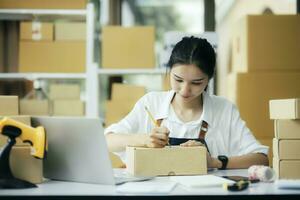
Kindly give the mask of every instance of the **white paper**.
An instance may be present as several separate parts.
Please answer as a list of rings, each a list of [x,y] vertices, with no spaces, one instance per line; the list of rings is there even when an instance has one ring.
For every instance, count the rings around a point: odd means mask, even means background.
[[[298,180],[294,179],[296,180],[288,179],[290,180],[286,179],[281,179],[283,180],[277,180],[275,181],[275,185],[276,185],[278,189],[300,189],[300,182],[299,178]]]

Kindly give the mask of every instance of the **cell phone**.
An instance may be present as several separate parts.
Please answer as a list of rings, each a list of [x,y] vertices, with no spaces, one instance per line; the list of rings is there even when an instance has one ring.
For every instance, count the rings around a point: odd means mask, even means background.
[[[236,182],[243,180],[244,181],[248,181],[249,180],[248,177],[238,176],[221,176],[224,178],[235,181]]]

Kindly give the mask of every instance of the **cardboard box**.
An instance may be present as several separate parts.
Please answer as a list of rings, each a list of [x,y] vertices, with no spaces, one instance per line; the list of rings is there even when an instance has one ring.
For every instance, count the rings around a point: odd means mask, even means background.
[[[8,96],[0,95],[0,116],[17,115],[19,114],[19,107],[18,100],[18,96]]]
[[[114,83],[112,86],[112,100],[117,101],[131,101],[135,102],[139,100],[142,96],[144,96],[146,92],[146,88],[142,86],[138,86],[126,84]]]
[[[43,160],[39,159],[36,158],[31,155],[30,156],[31,147],[13,147],[12,152],[11,150],[10,163],[11,169],[14,176],[20,179],[28,181],[32,183],[38,184],[43,182]]]
[[[270,118],[273,119],[300,119],[300,99],[279,99],[275,100],[270,100],[269,104],[270,108]]]
[[[274,120],[275,137],[278,139],[300,139],[300,120]]]
[[[0,3],[0,8],[10,8],[15,9],[19,8],[30,9],[84,9],[86,8],[87,0],[1,0]]]
[[[154,176],[181,175],[200,175],[207,174],[206,148],[201,146],[195,147],[190,147],[170,146],[172,147],[158,148],[129,147],[126,148],[127,162],[127,169],[130,174],[137,176]]]
[[[155,40],[154,27],[147,26],[143,27],[132,27],[128,28],[117,26],[107,26],[102,28],[102,68],[154,68],[156,64],[155,63],[155,53],[154,48]]]
[[[31,40],[42,41],[40,40],[47,41],[53,41],[54,30],[52,29],[54,28],[53,23],[45,22],[21,22],[20,25],[20,40]]]
[[[50,85],[49,94],[49,98],[54,100],[61,99],[67,100],[68,99],[75,99],[79,100],[80,98],[80,86],[77,84],[52,84]]]
[[[18,115],[20,116],[0,116],[0,122],[3,118],[4,117],[8,117],[12,119],[23,123],[27,125],[31,126],[31,117],[29,116],[23,115],[25,116]],[[5,135],[0,134],[0,148],[2,147],[6,144],[7,144],[8,137],[4,136]],[[23,143],[21,139],[20,138],[16,138],[16,143],[15,145],[29,146],[29,144],[27,143]]]
[[[233,73],[228,76],[228,92],[227,96],[229,100],[230,100],[236,104],[240,112],[241,118],[245,121],[247,125],[253,133],[257,138],[274,138],[274,122],[270,120],[269,111],[269,101],[272,99],[278,99],[291,98],[296,96],[300,96],[300,87],[298,87],[300,84],[300,73]]]
[[[85,105],[83,101],[79,100],[53,100],[53,115],[56,116],[83,116],[85,113]]]
[[[85,41],[86,39],[86,23],[74,22],[59,22],[55,23],[55,40],[58,41],[68,41],[73,40]]]
[[[105,125],[106,127],[114,123],[116,123],[126,116],[133,108],[136,102],[134,101],[106,101],[105,106],[105,112],[106,110],[105,118]]]
[[[300,140],[279,140],[275,138],[273,140],[273,154],[275,158],[287,160],[300,160]]]
[[[19,72],[32,72],[61,73],[80,73],[85,72],[86,61],[85,42],[32,42],[28,42],[20,41],[19,58]]]
[[[300,179],[300,160],[280,160],[274,157],[273,160],[273,168],[277,176],[277,178],[282,179]]]
[[[41,115],[41,116],[45,115],[49,115],[50,106],[48,100],[40,100],[34,99],[30,100],[24,99],[22,100],[20,100],[20,114],[25,115]]]
[[[300,25],[299,27],[300,19],[299,15],[248,15],[238,23],[234,29],[232,43],[232,63],[234,72],[240,72],[279,71],[285,72],[292,71],[300,71],[300,61],[298,53],[300,50]]]

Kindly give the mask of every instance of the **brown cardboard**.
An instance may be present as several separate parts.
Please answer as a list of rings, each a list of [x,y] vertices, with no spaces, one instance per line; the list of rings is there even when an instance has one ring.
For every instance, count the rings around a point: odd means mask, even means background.
[[[43,72],[50,73],[54,72],[67,73],[78,73],[85,72],[86,58],[85,46],[85,42],[61,42],[63,41],[49,42],[44,41],[42,42],[28,42],[20,41],[19,58],[19,72]]]
[[[272,99],[282,99],[295,97],[300,96],[300,87],[298,87],[300,84],[300,73],[277,73],[233,73],[228,76],[228,92],[227,96],[232,102],[236,104],[240,112],[242,118],[253,133],[257,138],[274,138],[274,124],[273,120],[270,120],[269,109],[269,101]]]
[[[106,127],[121,120],[123,118],[132,110],[136,102],[134,101],[118,101],[111,100],[113,101],[106,101],[105,106],[106,113],[105,116],[105,125]]]
[[[25,115],[41,115],[41,116],[45,115],[49,115],[50,106],[49,105],[49,101],[47,100],[40,100],[34,99],[30,100],[24,99],[22,100],[20,100],[20,114]]]
[[[269,104],[270,108],[270,118],[273,119],[300,119],[300,98],[296,99],[276,99],[270,100]]]
[[[282,71],[286,72],[291,71],[300,71],[300,60],[297,52],[300,52],[300,28],[299,24],[300,22],[300,15],[248,15],[237,23],[235,28],[234,28],[232,40],[232,63],[234,72],[248,72],[271,71]]]
[[[273,153],[274,157],[281,159],[288,160],[292,160],[299,159],[300,161],[300,140],[284,140],[286,139],[280,140],[279,140],[275,138],[273,140]]]
[[[17,146],[19,147],[13,147],[11,152],[10,159],[10,164],[13,175],[17,178],[28,181],[32,183],[38,184],[43,182],[43,160],[39,159],[36,158],[31,155],[30,156],[31,147],[23,147]]]
[[[300,120],[292,120],[286,119],[288,120],[284,120],[280,119],[282,120],[274,120],[275,137],[279,139],[300,139]]]
[[[55,40],[58,41],[71,41],[69,40],[85,41],[86,39],[86,23],[74,22],[59,22],[55,23]]]
[[[15,9],[19,8],[32,9],[84,9],[86,8],[87,0],[1,0],[0,3],[0,8],[10,8]]]
[[[125,168],[126,166],[122,161],[119,156],[111,152],[109,152],[109,155],[112,165],[113,168]]]
[[[129,27],[111,26],[107,26],[102,28],[102,68],[155,68],[155,55],[154,46],[155,42],[154,33],[154,27],[147,26],[141,27]]]
[[[79,100],[53,100],[53,115],[56,116],[83,116],[85,113],[85,105],[83,101]]]
[[[80,99],[80,86],[77,84],[52,84],[50,85],[49,94],[49,98],[52,99],[56,99],[54,100],[61,99],[66,99],[64,100],[71,99]]]
[[[20,25],[20,40],[29,40],[42,41],[40,40],[49,41],[53,41],[54,29],[53,23],[45,22],[21,22]]]
[[[137,176],[153,176],[180,175],[200,175],[207,174],[206,148],[201,146],[195,147],[190,147],[170,146],[172,147],[158,148],[129,147],[126,148],[127,162],[127,169],[130,174]]]
[[[0,95],[0,116],[13,115],[17,115],[19,114],[18,97],[19,96],[8,96]]]
[[[276,174],[277,178],[282,179],[300,179],[300,160],[280,160],[274,157],[273,160],[273,168]]]
[[[126,84],[114,83],[112,86],[112,100],[128,101],[132,101],[135,102],[143,96],[146,92],[146,88],[142,86],[138,86]]]
[[[31,118],[30,116],[22,115],[24,116],[18,115],[20,116],[0,116],[0,122],[3,118],[4,117],[8,117],[12,119],[23,123],[27,125],[31,126]],[[1,134],[0,135],[0,147],[3,147],[6,143],[7,145],[7,139],[9,138]],[[24,145],[28,146],[30,144],[26,143],[24,143],[20,140],[22,139],[16,138],[16,144],[14,145],[20,145],[24,146]]]

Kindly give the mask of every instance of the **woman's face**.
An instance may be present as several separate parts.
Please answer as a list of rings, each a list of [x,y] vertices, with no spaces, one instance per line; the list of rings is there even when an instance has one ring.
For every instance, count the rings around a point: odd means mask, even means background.
[[[189,102],[199,97],[205,89],[208,84],[209,79],[207,74],[203,73],[202,70],[195,65],[193,64],[178,64],[172,67],[170,74],[170,78],[171,88],[175,91],[179,98],[185,102]]]

